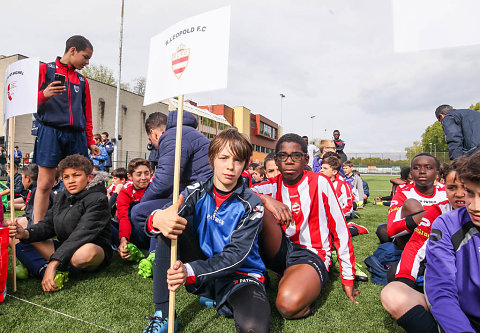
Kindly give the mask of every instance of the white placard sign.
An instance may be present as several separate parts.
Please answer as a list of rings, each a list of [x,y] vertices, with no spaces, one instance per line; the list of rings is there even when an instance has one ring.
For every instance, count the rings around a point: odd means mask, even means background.
[[[174,96],[189,93],[227,88],[228,62],[230,26],[230,6],[228,6],[186,19],[172,26],[161,33],[151,38],[147,78],[144,102],[145,106]]]
[[[3,107],[4,113],[4,121],[12,117],[27,114],[37,113],[38,88],[39,72],[39,58],[28,58],[17,61],[9,65],[5,73],[4,80],[4,103]]]
[[[461,46],[480,44],[480,21],[477,16],[480,12],[480,1],[476,0],[393,0],[393,12],[394,48],[396,52],[405,52]]]

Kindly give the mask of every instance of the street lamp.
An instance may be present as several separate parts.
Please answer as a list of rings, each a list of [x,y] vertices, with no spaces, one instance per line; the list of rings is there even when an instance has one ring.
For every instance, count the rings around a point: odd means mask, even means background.
[[[316,116],[317,115],[312,115],[311,117],[310,115],[312,125],[312,129],[311,140],[313,140],[314,130],[314,119]]]
[[[283,98],[287,97],[284,95],[286,94],[280,93],[280,103],[281,109],[280,107],[281,111],[280,109],[281,117],[281,121],[280,123],[283,128]]]

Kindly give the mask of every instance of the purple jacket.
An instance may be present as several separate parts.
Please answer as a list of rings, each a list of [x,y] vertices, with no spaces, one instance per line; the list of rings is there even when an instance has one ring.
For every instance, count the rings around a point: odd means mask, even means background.
[[[425,295],[431,307],[431,312],[440,326],[446,332],[475,332],[466,316],[480,318],[480,227],[473,224],[465,207],[440,215],[433,223],[426,249],[427,263],[424,280]]]

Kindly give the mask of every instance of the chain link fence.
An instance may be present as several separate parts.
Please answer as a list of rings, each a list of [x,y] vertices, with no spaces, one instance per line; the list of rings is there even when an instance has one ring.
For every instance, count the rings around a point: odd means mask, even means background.
[[[411,166],[411,159],[415,156],[407,156],[405,152],[379,152],[375,153],[347,153],[348,159],[352,161],[355,167],[360,173],[371,174],[388,174],[395,175],[400,173],[401,166]],[[427,151],[427,153],[437,157],[441,163],[450,162],[448,152],[433,152]]]

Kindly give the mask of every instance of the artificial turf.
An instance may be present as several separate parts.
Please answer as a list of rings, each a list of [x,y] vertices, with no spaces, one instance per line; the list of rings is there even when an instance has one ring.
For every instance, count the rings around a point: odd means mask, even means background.
[[[123,262],[115,254],[111,264],[101,271],[93,274],[73,275],[61,291],[53,294],[44,294],[41,288],[40,279],[32,278],[18,281],[16,294],[12,292],[11,278],[8,284],[8,293],[12,295],[94,324],[101,327],[94,326],[18,300],[9,295],[0,307],[0,332],[142,332],[149,321],[144,317],[152,314],[154,309],[152,301],[152,279],[144,279],[138,275],[136,265],[129,262]],[[380,302],[380,292],[383,286],[375,285],[370,282],[356,284],[362,293],[357,298],[360,304],[355,304],[348,300],[342,289],[338,269],[332,269],[330,275],[330,281],[317,300],[317,310],[315,314],[305,319],[288,321],[281,318],[273,304],[278,278],[270,272],[272,284],[269,294],[272,309],[271,324],[271,332],[403,332],[383,309]],[[176,298],[176,304],[179,332],[235,332],[233,320],[218,315],[215,310],[201,306],[198,301],[198,297],[187,293],[182,287]],[[359,211],[361,218],[354,221],[369,228],[370,234],[354,237],[353,242],[357,261],[365,267],[363,260],[373,252],[379,244],[374,230],[378,224],[386,221],[387,207],[372,204],[374,196],[387,195],[391,188],[388,180],[392,176],[372,175],[363,175],[370,187],[370,202],[365,209]]]

